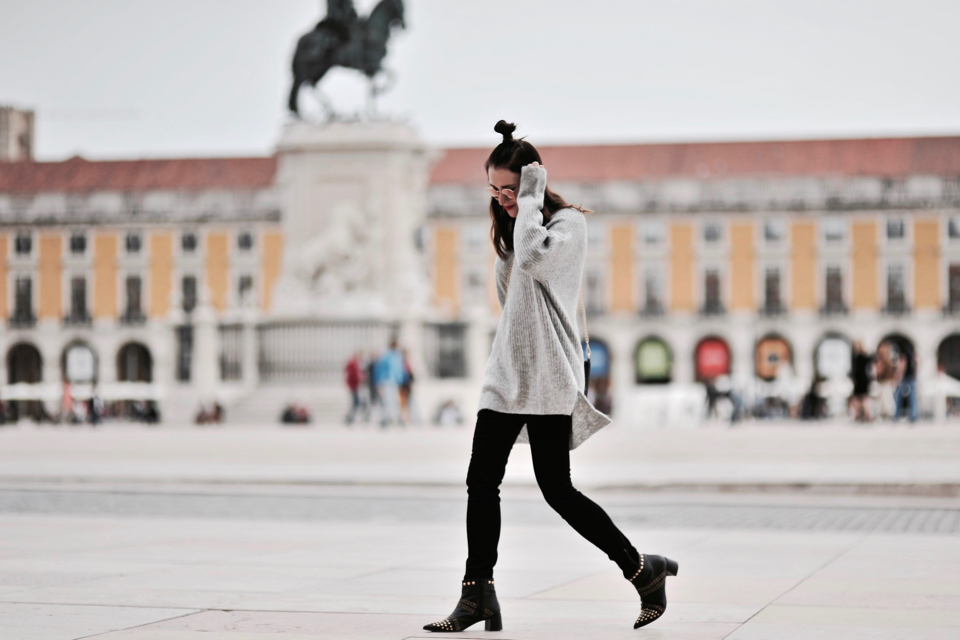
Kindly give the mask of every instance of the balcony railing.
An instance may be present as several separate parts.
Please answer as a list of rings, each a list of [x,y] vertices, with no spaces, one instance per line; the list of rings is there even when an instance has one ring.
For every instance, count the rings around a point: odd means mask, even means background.
[[[849,314],[849,309],[845,303],[841,301],[834,302],[828,302],[821,306],[820,311],[820,315],[825,317],[834,316],[845,316]]]
[[[641,308],[640,313],[641,317],[649,317],[649,318],[665,316],[665,308],[660,302],[648,302],[645,306]]]
[[[785,306],[778,302],[763,305],[758,311],[759,315],[766,317],[775,317],[785,315],[787,312]]]
[[[121,324],[130,325],[143,325],[146,321],[146,317],[141,310],[127,310],[119,319]]]
[[[88,312],[84,311],[80,313],[72,313],[69,315],[65,316],[63,322],[65,326],[76,327],[90,326],[92,323],[92,318]]]
[[[16,311],[8,320],[8,326],[13,329],[20,329],[31,328],[36,325],[36,316],[30,311]]]
[[[944,316],[960,316],[960,301],[951,301],[943,306],[942,311]]]
[[[909,314],[911,310],[909,306],[904,302],[889,302],[881,309],[882,315],[893,316],[901,316]]]
[[[703,317],[713,317],[725,315],[726,311],[722,303],[717,301],[715,302],[708,302],[703,305],[700,310],[700,315]]]

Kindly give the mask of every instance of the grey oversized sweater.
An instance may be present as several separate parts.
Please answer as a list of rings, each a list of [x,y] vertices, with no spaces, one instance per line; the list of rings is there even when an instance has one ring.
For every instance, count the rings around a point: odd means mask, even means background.
[[[555,213],[545,226],[542,211],[547,174],[542,167],[524,166],[517,200],[519,209],[514,228],[514,250],[505,262],[498,257],[495,265],[498,299],[503,309],[486,369],[478,408],[513,414],[573,415],[573,427],[570,448],[575,448],[611,420],[591,406],[583,394],[584,381],[583,360],[577,317],[581,280],[586,254],[586,222],[584,214],[574,209],[564,209]],[[527,441],[525,428],[517,441]]]

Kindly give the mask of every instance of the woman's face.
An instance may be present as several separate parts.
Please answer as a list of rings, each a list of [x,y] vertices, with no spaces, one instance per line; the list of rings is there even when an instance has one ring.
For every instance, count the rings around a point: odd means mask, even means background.
[[[520,182],[520,175],[507,169],[490,167],[488,171],[489,189],[492,198],[496,199],[511,217],[515,218],[519,211],[516,198]]]

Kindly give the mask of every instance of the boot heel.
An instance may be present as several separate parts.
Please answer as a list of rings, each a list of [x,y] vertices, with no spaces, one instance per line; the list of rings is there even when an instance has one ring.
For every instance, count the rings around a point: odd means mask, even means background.
[[[494,616],[485,620],[485,631],[502,631],[502,617],[499,613]]]
[[[666,565],[666,571],[668,575],[672,576],[676,576],[678,571],[678,563],[668,558],[664,558]]]

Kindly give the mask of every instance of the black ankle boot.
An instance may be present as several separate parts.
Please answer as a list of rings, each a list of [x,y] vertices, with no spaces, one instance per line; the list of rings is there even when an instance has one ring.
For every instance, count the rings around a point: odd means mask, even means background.
[[[485,631],[502,631],[502,622],[499,604],[495,591],[493,579],[480,581],[466,581],[462,583],[462,589],[461,598],[453,612],[443,620],[423,626],[424,630],[439,632],[458,632],[466,629],[477,622],[485,621]]]
[[[634,625],[635,629],[645,626],[661,617],[665,611],[667,604],[665,585],[667,576],[677,576],[678,563],[662,556],[639,554],[639,566],[633,576],[627,579],[633,584],[641,598],[641,613]]]

